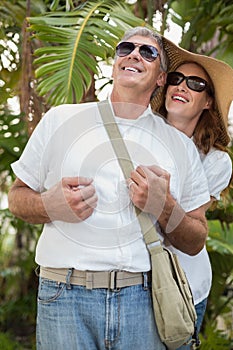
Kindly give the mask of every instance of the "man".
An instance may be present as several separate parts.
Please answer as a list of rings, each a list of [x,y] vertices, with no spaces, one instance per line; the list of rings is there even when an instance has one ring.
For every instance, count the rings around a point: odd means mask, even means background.
[[[164,85],[166,74],[166,60],[160,37],[145,28],[138,27],[128,32],[117,47],[113,71],[114,84],[110,100],[115,117],[136,169],[126,183],[102,122],[96,103],[60,106],[49,111],[43,118],[32,135],[22,156],[13,166],[17,178],[9,193],[9,208],[17,216],[32,223],[44,223],[44,229],[37,246],[36,261],[40,266],[40,283],[38,295],[37,349],[50,350],[59,348],[88,350],[93,349],[165,349],[158,336],[152,309],[149,280],[150,276],[150,259],[132,203],[151,215],[155,223],[157,218],[163,230],[175,247],[189,254],[195,254],[203,247],[207,234],[207,228],[203,206],[209,199],[206,179],[195,147],[190,140],[152,113],[149,104],[152,96],[157,87]]]

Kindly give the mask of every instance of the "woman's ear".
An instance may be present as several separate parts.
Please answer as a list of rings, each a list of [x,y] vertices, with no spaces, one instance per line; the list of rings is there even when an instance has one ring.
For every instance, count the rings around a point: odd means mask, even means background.
[[[206,104],[204,108],[205,109],[210,109],[212,106],[213,102],[213,98],[209,96],[207,98]]]

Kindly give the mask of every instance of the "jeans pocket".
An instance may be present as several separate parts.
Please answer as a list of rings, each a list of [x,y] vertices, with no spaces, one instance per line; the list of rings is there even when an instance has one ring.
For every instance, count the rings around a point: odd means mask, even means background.
[[[58,299],[60,296],[65,287],[65,284],[63,283],[58,282],[43,278],[40,278],[39,286],[38,291],[38,302],[43,303],[47,303],[52,302]]]

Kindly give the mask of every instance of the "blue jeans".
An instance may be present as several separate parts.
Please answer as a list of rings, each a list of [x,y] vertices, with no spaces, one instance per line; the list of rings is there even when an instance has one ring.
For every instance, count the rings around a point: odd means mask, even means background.
[[[199,334],[203,320],[207,304],[207,298],[206,298],[196,305],[195,304],[195,308],[197,316],[196,326],[197,330],[197,334]],[[189,345],[184,345],[180,347],[176,350],[190,350],[191,348],[191,346]]]
[[[157,332],[152,309],[151,293],[150,289],[146,289],[141,285],[123,288],[118,291],[113,291],[106,289],[95,289],[89,290],[81,286],[72,285],[70,290],[66,284],[60,283],[46,279],[40,278],[38,294],[37,331],[37,350],[104,350],[108,349],[113,350],[165,350],[165,346],[161,342]]]

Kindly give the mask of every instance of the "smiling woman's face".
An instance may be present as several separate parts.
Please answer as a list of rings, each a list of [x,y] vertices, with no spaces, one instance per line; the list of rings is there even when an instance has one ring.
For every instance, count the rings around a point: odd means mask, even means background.
[[[193,121],[197,122],[204,109],[209,109],[212,103],[212,99],[205,90],[201,92],[194,91],[189,88],[186,83],[185,79],[178,85],[168,85],[166,95],[166,99],[165,104],[167,112],[167,117],[169,121],[173,123],[177,119],[185,121]],[[194,63],[185,63],[177,68],[176,71],[181,73],[185,76],[196,76],[202,78],[208,82],[208,77],[203,69],[198,65]]]

